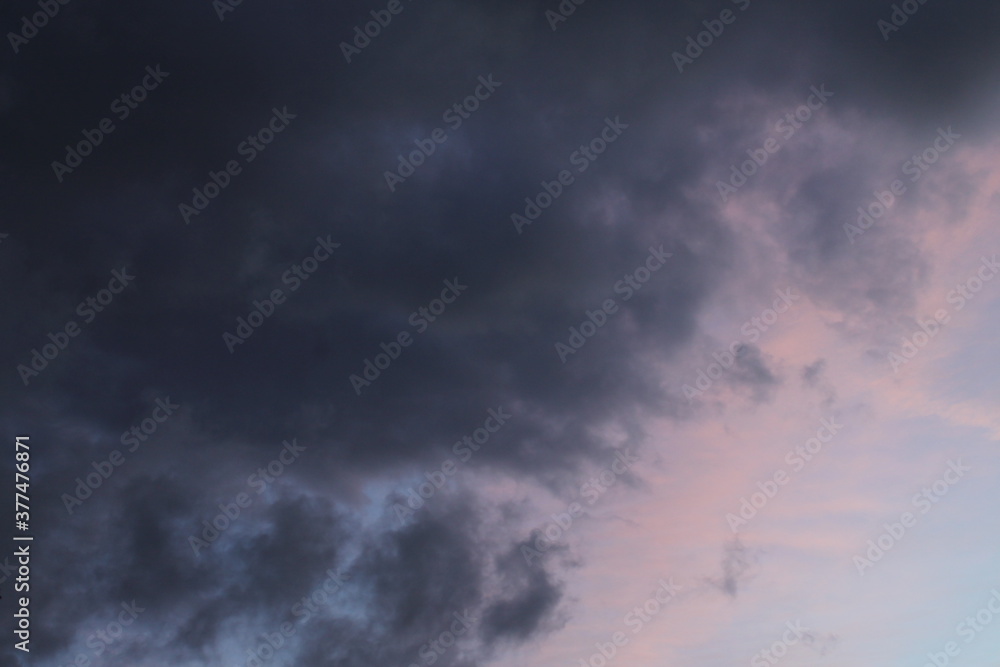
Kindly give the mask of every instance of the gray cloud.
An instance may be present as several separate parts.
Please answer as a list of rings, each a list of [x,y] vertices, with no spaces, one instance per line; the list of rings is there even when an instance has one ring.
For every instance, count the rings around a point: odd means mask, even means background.
[[[122,659],[221,664],[279,626],[331,568],[351,574],[342,601],[300,626],[284,651],[299,664],[408,664],[466,608],[479,623],[440,663],[468,666],[559,628],[565,616],[560,560],[522,568],[516,527],[505,528],[492,497],[461,482],[402,527],[391,523],[382,501],[402,478],[436,467],[491,408],[506,406],[517,415],[473,464],[566,495],[586,467],[603,463],[614,444],[599,433],[618,426],[641,444],[644,417],[689,418],[685,400],[666,391],[656,362],[671,362],[695,339],[703,306],[749,264],[711,186],[777,116],[800,102],[809,85],[825,82],[836,92],[824,119],[863,138],[832,156],[829,143],[810,127],[737,197],[772,197],[783,204],[771,228],[804,292],[819,305],[894,318],[907,309],[928,265],[903,231],[870,234],[857,249],[843,236],[842,223],[939,125],[955,124],[972,143],[991,132],[996,59],[989,47],[999,10],[981,4],[926,6],[886,44],[874,25],[890,8],[863,3],[754,3],[682,76],[669,56],[723,6],[587,3],[553,33],[543,15],[551,3],[409,4],[348,66],[338,45],[373,8],[361,2],[264,7],[245,3],[219,23],[211,4],[118,6],[70,3],[18,55],[6,54],[0,75],[4,233],[0,256],[2,343],[8,370],[1,379],[3,434],[30,432],[40,446],[35,472],[40,487],[59,491],[35,498],[39,533],[36,658],[44,665],[80,652],[91,629],[112,619],[119,603],[134,599],[149,609],[115,647]],[[199,559],[186,539],[292,436],[311,449]],[[120,434],[148,416],[156,397],[169,396],[184,407],[70,517],[59,496],[120,444]],[[491,72],[503,85],[393,194],[382,173],[442,123],[441,114]],[[109,103],[158,63],[171,75],[60,184],[49,165],[109,113]],[[237,154],[237,146],[284,105],[298,117],[187,226],[177,207]],[[620,117],[630,128],[519,236],[510,222],[601,128],[606,117]],[[71,320],[83,323],[75,308],[125,265],[137,278],[25,387],[15,369]],[[456,276],[469,288],[358,397],[347,380],[388,343]],[[767,401],[783,376],[757,347],[745,346],[725,382],[757,403]],[[276,287],[289,298],[231,355],[221,337]],[[563,365],[553,348],[610,297],[621,309]],[[613,287],[662,243],[674,256],[626,303]],[[327,235],[341,247],[294,293],[281,277]],[[740,544],[730,545],[716,587],[734,598],[751,562]],[[956,186],[948,206],[961,212],[971,191]],[[22,7],[0,12],[8,26],[19,25]]]

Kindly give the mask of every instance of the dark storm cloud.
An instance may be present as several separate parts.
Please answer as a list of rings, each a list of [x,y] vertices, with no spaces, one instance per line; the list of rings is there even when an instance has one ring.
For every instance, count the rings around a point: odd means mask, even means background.
[[[512,535],[488,535],[482,524],[496,518],[475,500],[443,502],[400,529],[349,517],[365,484],[438,462],[451,444],[481,424],[485,409],[506,406],[516,415],[479,462],[559,488],[610,449],[596,429],[615,423],[636,434],[643,415],[678,416],[683,400],[665,393],[649,359],[670,359],[696,331],[696,316],[739,253],[713,199],[690,192],[724,172],[757,130],[721,101],[745,92],[788,102],[754,112],[768,120],[824,80],[837,95],[828,112],[892,122],[908,146],[950,122],[975,137],[985,120],[961,110],[983,108],[996,62],[978,52],[998,19],[995,7],[927,5],[885,44],[874,23],[891,8],[864,3],[753,3],[682,75],[669,56],[725,6],[588,2],[553,33],[543,15],[555,3],[404,3],[404,11],[348,65],[338,45],[375,7],[360,2],[239,7],[219,22],[210,2],[155,5],[68,4],[19,54],[5,53],[0,88],[4,140],[0,277],[3,282],[4,428],[48,443],[36,469],[47,488],[68,489],[165,395],[184,405],[180,414],[71,517],[56,494],[37,496],[37,520],[48,546],[38,562],[38,656],[80,651],[79,637],[133,597],[145,607],[140,634],[121,643],[127,655],[222,662],[225,641],[260,641],[239,625],[270,633],[333,566],[351,573],[344,606],[302,626],[287,649],[302,664],[405,664],[467,607],[481,618],[473,633],[441,658],[442,664],[466,664],[559,625],[559,564],[522,568]],[[841,227],[885,166],[861,149],[795,192],[782,227],[808,287],[840,304],[852,302],[827,276],[855,275],[872,305],[904,308],[910,284],[849,249]],[[259,503],[199,560],[191,554],[186,537],[290,436],[313,448],[280,482],[310,489],[309,498],[286,491]],[[170,75],[60,184],[49,164],[109,114],[109,103],[159,64]],[[137,278],[25,388],[14,369],[78,315],[77,305],[107,285],[113,269],[132,270]],[[491,73],[502,84],[395,193],[382,174],[444,122],[440,115]],[[570,155],[618,116],[629,128],[519,236],[509,218],[570,164]],[[177,208],[237,154],[237,145],[286,106],[295,119],[187,226]],[[403,330],[415,333],[407,318],[455,278],[469,288],[358,397],[347,380]],[[564,366],[554,350],[645,259],[650,245],[674,255]],[[755,348],[745,348],[729,380],[763,401],[779,380]],[[221,337],[276,287],[289,299],[230,355]],[[298,291],[290,292],[281,275],[312,252],[319,237],[341,244]],[[718,586],[733,597],[748,565],[739,546],[730,548]],[[35,5],[6,5],[0,23],[14,27]],[[919,276],[922,259],[897,243],[894,254]]]
[[[35,598],[40,607],[54,612],[39,616],[38,640],[43,658],[62,650],[72,660],[79,652],[94,657],[83,638],[114,619],[120,602],[134,600],[143,611],[138,622],[110,647],[118,656],[149,656],[153,644],[161,660],[177,663],[192,659],[220,665],[226,643],[236,643],[243,661],[287,622],[294,628],[278,654],[314,664],[320,659],[364,660],[374,653],[397,665],[421,661],[417,654],[450,630],[461,637],[462,648],[441,653],[440,664],[462,664],[460,657],[486,655],[512,640],[521,641],[543,628],[552,628],[562,586],[544,568],[526,566],[514,538],[484,527],[497,521],[495,513],[471,497],[440,499],[403,528],[366,529],[357,518],[334,509],[327,500],[299,494],[283,485],[272,502],[245,510],[210,548],[195,556],[187,543],[209,494],[189,481],[150,476],[133,480],[120,494],[129,498],[127,506],[102,501],[68,525],[66,537],[74,546],[41,554],[36,566],[42,571],[57,570],[59,561],[72,561],[75,580],[86,583],[86,597],[43,587]],[[75,640],[66,630],[78,626],[82,635]]]
[[[22,363],[42,333],[74,317],[73,306],[101,284],[101,267],[131,266],[137,280],[28,391],[68,393],[80,372],[72,354],[108,371],[101,384],[114,380],[118,401],[95,404],[91,397],[74,395],[79,415],[115,409],[143,383],[155,382],[196,408],[208,430],[264,443],[324,414],[331,425],[325,434],[351,464],[382,466],[387,458],[411,457],[435,440],[449,440],[486,405],[517,400],[535,405],[537,416],[520,420],[521,441],[551,429],[542,414],[564,421],[583,400],[595,407],[594,421],[612,420],[618,405],[659,402],[654,385],[637,373],[621,378],[613,371],[631,355],[619,340],[627,327],[663,350],[690,331],[693,312],[703,294],[698,257],[679,246],[676,260],[564,374],[551,347],[592,308],[610,296],[615,281],[642,261],[648,244],[712,232],[707,211],[677,210],[671,223],[657,221],[667,207],[688,207],[614,186],[608,196],[630,197],[634,209],[611,229],[581,234],[572,228],[576,215],[590,227],[586,192],[571,192],[519,239],[507,218],[562,167],[574,149],[602,129],[604,116],[628,110],[607,89],[591,114],[556,112],[560,136],[549,136],[552,125],[503,128],[505,113],[530,119],[571,93],[572,82],[528,98],[524,89],[541,88],[544,75],[532,69],[498,77],[504,85],[441,151],[440,166],[431,164],[391,198],[380,173],[440,122],[440,113],[476,83],[472,71],[424,73],[417,87],[411,73],[388,67],[352,90],[352,104],[324,104],[324,93],[296,91],[277,63],[301,76],[306,39],[279,58],[273,41],[238,46],[224,61],[216,50],[234,24],[226,23],[184,52],[180,66],[165,66],[171,76],[127,123],[143,126],[159,104],[193,126],[176,132],[202,138],[181,155],[176,133],[147,129],[127,143],[114,134],[61,186],[52,183],[56,207],[71,193],[90,240],[82,245],[74,238],[53,238],[43,245],[55,272],[24,303],[50,301],[88,271],[93,277],[65,297],[47,318],[24,328],[11,345]],[[238,139],[264,125],[272,106],[286,104],[301,117],[188,227],[177,224],[176,203],[233,155]],[[456,277],[470,288],[460,301],[359,399],[346,379],[408,325],[408,315],[440,293],[442,281]],[[318,235],[341,244],[340,250],[249,339],[229,356],[220,336],[281,283],[282,272],[310,252]],[[326,56],[309,63],[316,81],[331,67],[330,87],[348,86],[363,68],[376,68],[360,56],[349,68]],[[626,163],[627,136],[577,183],[577,191]],[[147,166],[113,172],[127,162],[114,142],[155,157],[161,178],[144,178]],[[530,460],[513,447],[508,465],[561,466],[564,447],[547,447],[549,461]],[[145,24],[128,34],[129,50],[168,49],[162,38],[139,40],[152,28]],[[596,453],[601,447],[575,426],[565,434],[566,447]],[[539,48],[556,63],[597,56],[584,50],[570,55],[546,41]],[[476,164],[450,168],[448,150],[467,150]],[[254,112],[245,97],[266,88],[277,93]],[[394,48],[388,30],[363,56]],[[178,167],[189,170],[183,187],[163,187]],[[99,177],[131,183],[104,191],[88,181]],[[229,76],[198,87],[214,63]],[[493,14],[483,9],[459,12],[468,21],[483,21]],[[393,27],[412,17],[418,27],[431,18],[413,11],[398,16]],[[195,101],[205,114],[180,113],[179,105]],[[62,215],[41,205],[31,214],[38,218]],[[435,404],[428,410],[412,410],[419,395]],[[240,79],[249,73],[274,83],[253,85]],[[394,420],[403,439],[377,426]],[[252,222],[263,207],[274,224]],[[380,152],[376,144],[393,135],[392,147]],[[136,196],[137,188],[149,188],[150,202]],[[327,161],[346,151],[342,168]],[[512,38],[526,27],[512,18]],[[109,72],[109,63],[96,62],[94,71]],[[199,69],[187,72],[182,65],[197,60]],[[434,169],[451,169],[431,182]],[[121,51],[105,56],[118,63]],[[51,106],[38,99],[31,108]],[[47,127],[44,137],[61,134]]]
[[[487,641],[492,642],[502,638],[512,640],[522,641],[538,633],[542,622],[551,614],[561,596],[559,589],[553,586],[547,574],[541,570],[533,570],[516,597],[496,603],[487,610],[485,618],[484,637]]]

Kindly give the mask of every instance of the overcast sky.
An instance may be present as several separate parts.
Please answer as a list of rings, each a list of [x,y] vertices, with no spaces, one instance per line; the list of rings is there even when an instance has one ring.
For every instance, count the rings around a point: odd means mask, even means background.
[[[209,667],[697,665],[1000,665],[1000,577],[996,528],[1000,295],[999,9],[991,2],[535,1],[243,2],[118,3],[17,0],[2,7],[0,235],[3,474],[14,494],[14,436],[31,436],[31,653],[15,649],[13,545],[2,549],[3,664]]]

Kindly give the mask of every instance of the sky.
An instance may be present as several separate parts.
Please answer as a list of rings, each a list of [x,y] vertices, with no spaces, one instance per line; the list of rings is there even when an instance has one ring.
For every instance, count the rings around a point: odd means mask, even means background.
[[[995,331],[1000,321],[1000,174],[998,6],[983,2],[727,0],[660,3],[604,0],[128,3],[16,0],[0,9],[0,279],[2,494],[23,493],[0,538],[1,664],[25,666],[318,667],[892,666],[1000,666],[1000,537],[995,530],[1000,429]]]

